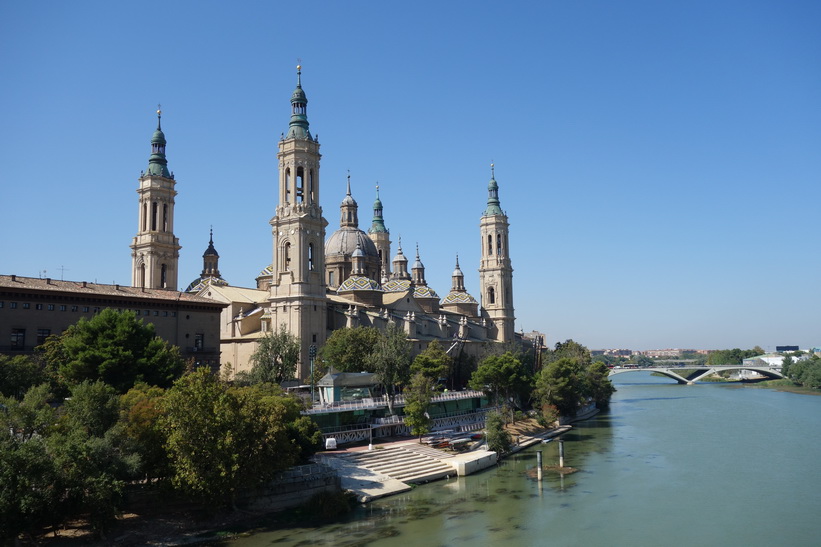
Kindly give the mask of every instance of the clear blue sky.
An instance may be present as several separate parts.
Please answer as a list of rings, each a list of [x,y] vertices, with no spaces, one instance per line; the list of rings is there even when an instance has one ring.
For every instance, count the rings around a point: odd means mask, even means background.
[[[502,205],[510,217],[516,329],[544,331],[550,344],[570,337],[592,348],[714,348],[821,344],[819,324],[821,265],[817,208],[821,200],[821,3],[814,1],[547,1],[541,2],[61,2],[0,2],[0,98],[4,107],[0,147],[2,193],[0,273],[60,278],[101,282],[130,284],[130,243],[137,230],[137,180],[148,159],[157,103],[162,103],[169,166],[177,177],[176,234],[181,241],[180,286],[199,275],[212,224],[223,278],[246,287],[271,260],[270,220],[276,203],[276,145],[288,123],[297,59],[301,59],[311,129],[322,143],[321,194],[329,235],[336,227],[348,169],[364,229],[368,228],[377,181],[394,245],[400,234],[407,255],[418,243],[430,286],[444,296],[458,252],[468,290],[478,298],[479,218],[485,206],[491,161],[495,161]]]

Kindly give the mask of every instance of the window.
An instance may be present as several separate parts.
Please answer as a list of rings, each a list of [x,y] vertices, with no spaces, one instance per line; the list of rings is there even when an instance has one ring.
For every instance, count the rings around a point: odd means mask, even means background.
[[[176,311],[172,311],[171,314],[172,317],[177,317],[177,313]]]
[[[16,309],[17,307],[17,302],[10,302],[10,309]]]
[[[35,309],[38,310],[42,310],[43,308],[43,304],[39,303],[35,305]]]
[[[153,201],[152,206],[152,213],[151,228],[152,232],[157,230],[158,216],[158,203]]]
[[[53,304],[48,304],[47,307],[48,311],[54,311],[55,307],[55,305]]]
[[[150,310],[143,310],[143,314],[144,316],[148,316],[150,314]]]
[[[283,266],[285,271],[289,271],[290,269],[290,246],[291,246],[289,242],[286,242],[284,248],[284,262]]]
[[[30,303],[23,303],[22,308],[25,309],[30,309]]]
[[[89,307],[84,305],[83,310],[84,313],[88,313],[89,311]]]
[[[78,307],[77,305],[73,305],[71,308],[72,313],[73,312],[77,312],[78,311]]]
[[[304,198],[304,191],[303,187],[304,183],[304,167],[298,167],[296,177],[296,202],[302,203]]]
[[[147,209],[147,205],[144,201],[142,209],[142,231],[146,231],[147,225],[147,216],[148,218]]]
[[[0,308],[3,308],[4,306],[4,302],[0,301]]]
[[[162,264],[161,267],[161,276],[160,283],[162,288],[167,288],[167,268],[166,264]]]
[[[60,305],[60,311],[64,312],[67,311],[67,306],[65,305]]]
[[[22,351],[25,346],[25,329],[17,328],[13,328],[11,331],[11,351]]]
[[[153,315],[155,316],[159,316],[159,312],[158,310],[154,310]]]
[[[489,234],[487,237],[487,251],[488,255],[492,255],[493,240],[492,235]]]
[[[501,234],[497,234],[497,247],[496,252],[497,250],[497,255],[500,255],[502,252],[502,238]]]
[[[162,230],[165,232],[169,231],[168,230],[168,206],[167,204],[163,204],[163,225]]]
[[[290,179],[291,175],[290,168],[287,168],[285,172],[285,201],[287,204],[290,200]]]
[[[194,346],[196,350],[202,350],[204,346],[204,334],[200,333],[196,333],[198,334],[195,334]]]
[[[163,317],[168,317],[169,314],[167,310],[165,311],[163,311]]]
[[[332,287],[334,286],[334,273],[333,271],[329,271],[328,274],[328,285]]]
[[[489,304],[494,304],[495,302],[495,291],[493,287],[489,287],[491,288],[488,288],[488,300]]]
[[[313,249],[313,245],[311,242],[308,247],[308,267],[309,271],[313,271],[314,269]]]
[[[51,333],[51,329],[37,329],[37,344],[38,346],[43,344]]]

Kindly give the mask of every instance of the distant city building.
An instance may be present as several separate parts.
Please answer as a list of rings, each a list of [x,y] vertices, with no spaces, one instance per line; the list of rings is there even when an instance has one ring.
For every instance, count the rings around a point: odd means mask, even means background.
[[[795,345],[796,346],[790,345],[785,345],[783,346],[776,346],[776,352],[790,352],[799,351],[799,346]]]

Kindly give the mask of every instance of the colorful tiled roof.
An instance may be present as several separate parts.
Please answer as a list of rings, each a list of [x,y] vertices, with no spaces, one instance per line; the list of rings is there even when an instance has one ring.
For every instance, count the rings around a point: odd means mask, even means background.
[[[451,292],[442,300],[442,304],[478,304],[478,301],[468,293]]]
[[[354,291],[381,291],[381,290],[377,282],[364,276],[351,276],[342,283],[337,290],[337,292]]]

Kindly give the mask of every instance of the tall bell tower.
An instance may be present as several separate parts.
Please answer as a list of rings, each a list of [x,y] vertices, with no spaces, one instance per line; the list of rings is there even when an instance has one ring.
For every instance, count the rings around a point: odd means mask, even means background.
[[[297,366],[296,375],[298,379],[307,379],[310,373],[309,351],[311,345],[320,346],[325,342],[327,310],[324,275],[325,267],[324,248],[326,221],[322,215],[319,170],[321,157],[318,140],[311,135],[307,116],[307,98],[301,86],[301,66],[297,66],[297,86],[291,97],[291,117],[288,130],[279,141],[279,198],[275,215],[271,220],[273,240],[273,270],[270,291],[271,329],[278,330],[283,323],[289,332],[301,340],[300,360]]]
[[[495,179],[495,167],[491,164],[491,179],[488,185],[488,197],[487,206],[480,221],[481,245],[480,279],[482,314],[484,318],[490,321],[489,336],[500,343],[514,340],[514,318],[512,276],[513,271],[509,255],[508,237],[509,225],[507,215],[501,210],[498,194],[498,185]]]
[[[179,251],[181,247],[173,232],[174,220],[174,209],[176,192],[174,175],[168,169],[165,153],[166,140],[161,128],[161,110],[157,108],[158,125],[151,139],[151,154],[147,170],[140,175],[138,192],[139,198],[138,231],[131,244],[132,254],[132,286],[142,288],[177,290]]]

